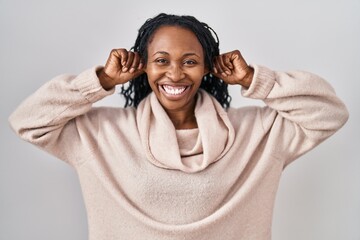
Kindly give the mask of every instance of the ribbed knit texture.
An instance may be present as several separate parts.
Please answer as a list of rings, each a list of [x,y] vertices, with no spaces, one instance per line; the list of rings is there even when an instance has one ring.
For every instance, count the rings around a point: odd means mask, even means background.
[[[210,240],[244,239],[265,240],[271,239],[271,222],[275,197],[281,174],[285,166],[329,137],[347,121],[348,113],[344,105],[337,97],[329,84],[314,74],[299,71],[289,72],[277,72],[261,66],[253,65],[255,72],[251,87],[242,90],[243,96],[263,100],[267,106],[223,110],[213,97],[200,90],[195,112],[199,130],[176,130],[153,93],[143,100],[137,109],[131,108],[91,107],[93,103],[113,93],[114,89],[106,91],[102,88],[96,75],[96,68],[89,69],[77,76],[61,75],[48,82],[21,104],[9,118],[12,128],[22,138],[72,165],[78,173],[87,210],[90,240],[151,239],[161,240],[165,239]]]

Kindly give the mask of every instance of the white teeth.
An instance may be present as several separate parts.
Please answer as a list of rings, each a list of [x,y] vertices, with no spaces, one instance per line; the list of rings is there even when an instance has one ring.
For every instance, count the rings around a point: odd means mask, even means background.
[[[164,89],[166,93],[173,95],[178,95],[184,92],[186,88],[186,86],[178,87],[176,87],[168,85],[163,85],[163,89]]]

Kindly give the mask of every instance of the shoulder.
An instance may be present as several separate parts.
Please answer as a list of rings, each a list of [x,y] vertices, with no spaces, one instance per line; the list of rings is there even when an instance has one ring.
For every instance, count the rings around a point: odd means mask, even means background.
[[[257,106],[247,106],[245,107],[235,108],[231,107],[227,109],[226,110],[227,113],[229,118],[232,122],[235,121],[249,120],[252,119],[258,115],[262,110],[262,108]]]
[[[263,128],[264,126],[264,121],[268,121],[272,122],[275,118],[277,114],[274,110],[266,106],[246,106],[248,107],[235,108],[231,107],[226,110],[228,115],[229,119],[236,130],[237,129],[241,127],[252,128],[258,126]]]
[[[100,107],[92,107],[92,108],[88,113],[89,115],[93,115],[98,117],[101,118],[108,118],[112,119],[115,118],[115,119],[120,117],[124,119],[134,117],[136,112],[136,109],[132,107],[123,108],[121,107],[106,107],[102,106]]]
[[[105,107],[92,107],[87,113],[83,115],[78,117],[77,121],[82,122],[87,122],[93,125],[100,126],[113,125],[121,128],[122,126],[129,127],[131,122],[136,123],[136,109],[131,107],[126,108],[118,107]]]

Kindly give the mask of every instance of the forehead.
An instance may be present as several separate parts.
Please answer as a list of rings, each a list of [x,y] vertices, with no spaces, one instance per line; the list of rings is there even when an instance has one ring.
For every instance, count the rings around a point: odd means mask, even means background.
[[[162,26],[155,31],[153,35],[149,41],[148,48],[148,53],[160,51],[165,51],[170,53],[174,52],[193,52],[199,54],[203,54],[203,48],[195,34],[191,30],[178,26]]]

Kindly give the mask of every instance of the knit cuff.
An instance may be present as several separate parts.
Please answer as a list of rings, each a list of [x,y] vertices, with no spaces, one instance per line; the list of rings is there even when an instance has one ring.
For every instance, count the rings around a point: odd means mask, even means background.
[[[105,97],[114,93],[115,89],[115,87],[111,88],[113,89],[106,90],[103,88],[96,73],[96,71],[103,67],[101,66],[96,66],[86,70],[77,76],[73,81],[74,85],[89,102],[93,103]]]
[[[255,65],[250,65],[254,70],[254,75],[252,81],[252,82],[249,88],[242,88],[241,92],[244,97],[252,98],[257,99],[265,99],[268,95],[273,87],[275,83],[275,73],[271,70],[263,66]]]

